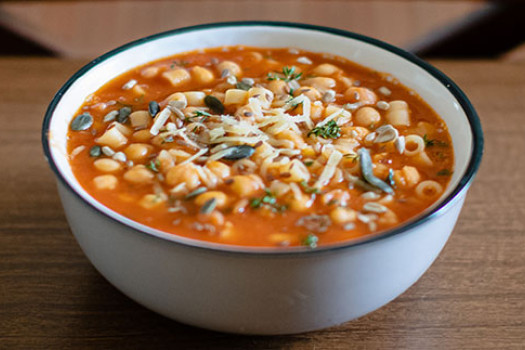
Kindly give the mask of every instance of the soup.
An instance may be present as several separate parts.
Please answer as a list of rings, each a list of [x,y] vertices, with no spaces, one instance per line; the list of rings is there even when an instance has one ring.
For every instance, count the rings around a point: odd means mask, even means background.
[[[454,157],[450,136],[444,122],[421,98],[390,75],[374,71],[337,56],[292,49],[235,46],[215,48],[179,54],[140,66],[112,80],[90,95],[70,123],[68,150],[71,166],[78,181],[89,194],[109,208],[135,221],[166,232],[200,240],[242,246],[316,246],[346,241],[392,228],[420,214],[440,197],[451,179]]]

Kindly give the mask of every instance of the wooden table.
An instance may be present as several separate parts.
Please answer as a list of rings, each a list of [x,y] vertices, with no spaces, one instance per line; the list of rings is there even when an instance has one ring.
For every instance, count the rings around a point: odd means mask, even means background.
[[[525,349],[525,176],[525,65],[496,62],[434,62],[437,66],[452,77],[467,93],[480,114],[486,137],[486,149],[483,163],[453,234],[441,255],[425,275],[403,295],[383,308],[357,320],[327,330],[301,335],[270,337],[239,336],[212,332],[186,326],[152,313],[124,296],[101,277],[84,256],[70,233],[56,191],[54,178],[41,153],[40,130],[44,112],[55,91],[83,62],[52,59],[0,59],[0,283],[0,349],[101,349],[105,348],[252,349],[500,349]]]

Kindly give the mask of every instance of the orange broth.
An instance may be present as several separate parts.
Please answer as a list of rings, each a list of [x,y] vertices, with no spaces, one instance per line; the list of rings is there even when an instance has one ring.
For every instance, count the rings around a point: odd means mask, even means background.
[[[193,239],[242,246],[289,246],[306,245],[312,247],[346,241],[398,226],[420,214],[439,198],[440,193],[423,198],[415,193],[416,185],[403,185],[399,179],[403,180],[403,166],[417,168],[420,183],[427,180],[436,181],[444,190],[449,182],[453,168],[453,151],[446,125],[432,109],[415,93],[387,74],[377,72],[336,56],[298,50],[259,48],[236,46],[224,48],[215,48],[183,53],[158,60],[136,68],[108,82],[90,96],[77,113],[88,112],[95,120],[89,129],[81,131],[70,130],[68,136],[68,150],[73,171],[81,186],[98,201],[113,210],[135,221],[159,230]],[[301,153],[292,157],[306,164],[319,158],[320,167],[310,175],[309,181],[297,185],[313,204],[308,208],[296,211],[286,206],[286,199],[291,197],[290,191],[281,198],[272,193],[270,197],[282,205],[276,211],[272,204],[256,207],[258,199],[264,198],[272,181],[280,181],[287,186],[287,178],[281,179],[282,171],[262,179],[264,186],[247,196],[240,196],[232,191],[230,178],[237,174],[233,171],[212,190],[226,193],[227,204],[219,210],[222,221],[209,220],[193,199],[183,200],[191,189],[171,195],[173,187],[163,182],[169,170],[153,166],[154,179],[143,184],[126,181],[123,175],[130,169],[130,163],[122,162],[118,170],[109,173],[119,181],[114,189],[99,189],[93,179],[105,173],[93,165],[96,159],[113,157],[102,154],[96,157],[90,156],[90,151],[111,124],[102,120],[109,112],[129,105],[133,111],[148,110],[149,101],[159,101],[161,110],[167,106],[167,97],[178,91],[203,91],[208,95],[214,93],[224,101],[223,92],[228,88],[227,77],[222,78],[216,66],[223,61],[236,62],[242,69],[236,80],[247,77],[255,80],[255,84],[268,85],[273,77],[286,80],[282,75],[282,67],[296,67],[294,73],[303,73],[296,81],[300,83],[316,76],[312,71],[321,64],[329,63],[339,68],[338,72],[329,76],[337,83],[331,88],[335,93],[335,100],[324,104],[323,108],[329,104],[344,108],[345,104],[360,102],[348,98],[345,92],[351,87],[365,87],[375,93],[378,101],[390,102],[397,100],[405,101],[409,106],[410,126],[396,126],[399,135],[419,135],[425,142],[426,161],[399,153],[393,143],[372,143],[360,140],[361,146],[370,149],[377,177],[385,180],[385,168],[393,171],[394,191],[390,198],[380,190],[370,191],[357,185],[349,185],[349,180],[336,181],[333,176],[329,183],[319,190],[312,190],[311,186],[320,175],[327,160],[311,144],[317,136],[305,136],[309,130],[303,123],[298,125],[307,143],[308,151],[298,148]],[[331,213],[340,203],[335,202],[323,203],[323,196],[334,190],[346,191],[350,198],[342,207],[358,216],[347,222],[337,223]],[[177,148],[194,155],[197,151],[180,142],[155,144],[143,160],[135,161],[131,167],[138,164],[151,165],[162,150]],[[297,224],[299,219],[313,214],[331,218],[327,230],[313,230]],[[193,78],[175,86],[161,73],[180,68],[187,70]],[[366,212],[363,207],[371,199],[362,197],[366,192],[373,192],[374,201],[388,209],[387,219],[383,220],[385,213]],[[214,75],[210,83],[198,83],[192,76],[195,66],[204,67]],[[359,158],[345,154],[338,165],[340,169],[359,167]],[[141,198],[156,192],[160,197],[158,205],[146,208],[141,203]],[[370,133],[385,124],[385,110],[376,107],[377,103],[369,105],[380,113],[382,121],[365,127]],[[126,144],[112,151],[124,151],[133,140],[136,129],[122,122],[130,131]],[[339,129],[352,128],[359,108],[350,111],[352,117]],[[168,210],[173,200],[178,200],[185,212]],[[227,104],[223,114],[234,115],[239,106]],[[144,77],[145,67],[158,67],[157,73],[150,77]],[[241,199],[249,202],[242,210],[233,211]],[[130,80],[136,80],[136,85],[127,90],[122,88]],[[290,115],[300,115],[303,109],[301,105],[295,111],[290,109]],[[374,225],[361,218],[372,214]],[[323,115],[312,119],[315,125],[327,116]],[[231,168],[235,161],[218,160]],[[298,57],[307,57],[309,63],[298,63]],[[338,141],[328,138],[321,140],[324,144]],[[206,159],[197,160],[198,166],[205,166]],[[149,129],[154,121],[153,117],[150,122],[144,130]],[[209,223],[204,229],[196,223]],[[390,94],[381,94],[386,86]],[[195,120],[190,118],[182,123],[187,124]],[[201,105],[202,111],[211,110]],[[175,166],[182,161],[176,159]],[[358,171],[355,176],[362,178]],[[314,149],[313,157],[310,148]]]

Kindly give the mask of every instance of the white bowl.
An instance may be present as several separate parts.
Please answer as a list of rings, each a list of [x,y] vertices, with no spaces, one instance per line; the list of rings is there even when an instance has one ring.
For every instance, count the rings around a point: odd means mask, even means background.
[[[99,57],[78,71],[59,91],[48,108],[43,125],[43,145],[46,157],[58,180],[58,188],[71,229],[87,257],[103,276],[126,295],[150,309],[180,322],[219,331],[253,334],[282,334],[303,332],[324,328],[354,319],[381,307],[404,292],[426,271],[444,246],[454,226],[471,182],[481,160],[483,141],[481,126],[475,111],[461,90],[441,72],[410,54],[380,41],[345,31],[302,24],[263,22],[236,22],[204,25],[174,30],[135,41]],[[135,222],[109,209],[94,199],[79,185],[72,172],[66,156],[66,138],[69,122],[86,97],[111,79],[137,66],[159,58],[194,49],[238,44],[267,47],[294,47],[342,56],[367,67],[394,75],[404,84],[418,92],[446,122],[452,137],[455,155],[455,168],[450,185],[438,203],[413,220],[397,228],[349,242],[310,250],[302,247],[284,248],[254,248],[229,246],[198,241],[165,233]]]

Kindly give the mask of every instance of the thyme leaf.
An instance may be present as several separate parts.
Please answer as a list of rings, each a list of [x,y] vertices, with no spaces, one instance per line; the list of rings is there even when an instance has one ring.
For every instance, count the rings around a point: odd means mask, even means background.
[[[327,123],[321,126],[313,128],[313,129],[308,132],[307,137],[308,137],[313,134],[313,135],[327,139],[331,138],[335,139],[341,136],[340,132],[340,128],[334,120],[332,120]]]

